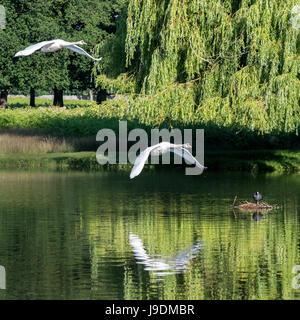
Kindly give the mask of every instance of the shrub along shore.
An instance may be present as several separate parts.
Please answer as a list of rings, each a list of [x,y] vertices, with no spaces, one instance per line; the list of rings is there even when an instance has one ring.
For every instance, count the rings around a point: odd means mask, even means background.
[[[201,119],[185,114],[185,109],[177,110],[176,114],[169,114],[166,107],[157,108],[156,112],[148,113],[140,106],[136,107],[132,98],[120,97],[120,98],[106,101],[100,105],[90,101],[81,102],[75,105],[74,101],[66,102],[65,108],[50,107],[48,100],[37,101],[41,107],[33,108],[26,105],[26,99],[14,98],[10,100],[9,108],[0,110],[0,168],[48,168],[87,169],[91,170],[112,169],[130,170],[132,164],[122,165],[113,164],[101,165],[97,163],[95,153],[99,145],[96,139],[96,134],[100,129],[107,128],[114,130],[118,134],[120,120],[127,120],[128,133],[133,128],[143,128],[149,133],[152,128],[182,129],[187,128],[200,128],[205,130],[205,164],[211,171],[218,170],[269,172],[300,172],[300,151],[299,139],[296,133],[283,134],[276,132],[261,133],[244,124],[240,126],[234,125],[220,126],[209,120],[205,121],[205,113]],[[147,166],[153,168],[162,166]]]
[[[209,167],[209,171],[244,171],[254,173],[268,173],[272,172],[285,173],[296,173],[300,172],[300,152],[281,150],[251,150],[249,151],[209,151],[205,152],[205,165]],[[108,163],[103,165],[99,164],[96,159],[96,152],[89,152],[55,153],[33,154],[16,153],[6,154],[0,154],[0,168],[12,169],[16,168],[23,169],[36,169],[41,168],[59,170],[67,169],[78,170],[115,170],[130,171],[132,167],[132,163],[124,164],[112,164]],[[146,165],[144,170],[158,170],[163,167],[165,171],[176,165]],[[184,168],[185,164],[175,166]]]

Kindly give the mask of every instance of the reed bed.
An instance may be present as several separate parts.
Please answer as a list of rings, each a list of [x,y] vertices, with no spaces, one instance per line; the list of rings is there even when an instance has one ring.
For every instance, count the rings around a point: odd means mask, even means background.
[[[73,146],[63,138],[59,138],[43,136],[24,136],[15,134],[5,133],[0,134],[0,153],[38,153],[69,152],[73,152],[74,150]]]
[[[59,137],[47,135],[37,132],[33,130],[25,131],[27,130],[8,130],[0,133],[0,154],[23,153],[30,154],[53,153],[66,153],[85,150],[95,150],[96,141],[94,136],[90,137]]]

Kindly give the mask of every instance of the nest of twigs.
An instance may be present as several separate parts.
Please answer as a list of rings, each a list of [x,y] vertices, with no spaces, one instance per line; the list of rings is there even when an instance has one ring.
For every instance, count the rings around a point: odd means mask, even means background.
[[[245,211],[264,211],[271,210],[277,208],[277,206],[271,205],[265,202],[254,203],[252,202],[245,201],[239,204],[235,205],[235,201],[236,203],[237,196],[236,196],[233,203],[233,208],[234,208]]]

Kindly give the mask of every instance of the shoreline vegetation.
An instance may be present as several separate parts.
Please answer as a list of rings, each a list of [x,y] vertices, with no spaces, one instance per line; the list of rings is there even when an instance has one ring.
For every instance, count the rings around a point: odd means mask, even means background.
[[[298,134],[300,126],[299,30],[291,24],[291,11],[296,4],[297,0],[281,1],[246,0],[242,1],[189,1],[184,3],[164,0],[159,3],[148,1],[129,0],[119,2],[114,9],[118,19],[102,21],[94,9],[91,20],[89,4],[80,11],[84,28],[63,23],[72,12],[72,6],[67,6],[63,15],[58,18],[52,5],[41,8],[39,3],[33,7],[36,11],[23,12],[19,25],[9,19],[6,31],[2,33],[4,46],[2,64],[5,68],[1,82],[1,96],[3,109],[0,110],[0,152],[3,166],[7,165],[26,166],[30,164],[85,168],[98,168],[94,155],[99,145],[95,140],[99,129],[110,129],[118,135],[120,120],[127,120],[127,132],[139,128],[146,130],[148,136],[152,129],[204,129],[205,153],[205,165],[211,170],[226,170],[258,172],[299,172],[300,140]],[[62,50],[52,55],[33,55],[25,59],[12,60],[13,53],[25,43],[32,43],[32,36],[24,38],[23,33],[30,36],[31,24],[27,24],[27,19],[33,17],[35,12],[43,12],[51,17],[49,27],[65,25],[69,36],[81,35],[94,47],[93,54],[105,58],[99,64],[88,64],[77,55],[75,60],[70,52]],[[63,92],[74,88],[86,90],[94,88],[101,104],[91,101],[63,101]],[[50,100],[35,98],[39,90],[54,90],[53,108]],[[6,98],[12,89],[30,93],[30,98]],[[8,14],[19,13],[19,7],[9,0]],[[109,33],[101,29],[99,25],[113,26]],[[11,35],[16,35],[15,45],[11,46]],[[112,17],[112,12],[108,10],[106,15]],[[84,154],[76,152],[92,152],[88,155]]]
[[[209,151],[205,152],[205,165],[208,166],[210,172],[217,171],[242,171],[255,174],[258,173],[300,173],[300,151],[272,150],[249,150],[247,151]],[[6,154],[0,153],[0,169],[35,169],[39,168],[59,170],[67,169],[74,170],[111,170],[130,171],[132,167],[132,163],[122,164],[112,164],[108,163],[103,165],[99,164],[96,159],[96,151],[90,151],[88,152],[68,152],[62,153],[24,154],[14,153]],[[146,170],[160,170],[163,166],[164,170],[175,166],[184,168],[186,166],[184,163],[181,165],[145,165]]]
[[[140,118],[128,109],[128,101],[121,98],[107,101],[99,105],[90,101],[66,101],[65,108],[52,107],[48,100],[39,100],[39,107],[33,108],[27,105],[29,99],[21,98],[10,98],[10,106],[6,109],[0,110],[0,168],[48,168],[59,169],[102,170],[130,170],[133,164],[113,164],[99,165],[96,160],[96,151],[100,144],[96,139],[96,134],[100,129],[107,128],[111,129],[118,133],[119,120],[128,120],[128,131],[134,128],[142,128],[149,132],[153,128],[166,129],[179,128],[205,128],[205,165],[209,167],[209,171],[228,170],[226,171],[271,172],[291,173],[300,172],[300,149],[298,136],[294,134],[290,136],[277,134],[261,135],[248,131],[241,131],[241,127],[233,129],[229,127],[217,128],[208,124],[185,121],[179,116],[172,122],[155,123],[154,115],[152,122]],[[163,167],[160,165],[154,166],[147,165],[146,170]]]

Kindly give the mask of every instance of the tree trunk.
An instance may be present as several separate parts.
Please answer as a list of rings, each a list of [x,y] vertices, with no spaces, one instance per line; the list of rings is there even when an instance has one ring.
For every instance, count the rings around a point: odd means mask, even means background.
[[[30,88],[30,105],[31,107],[35,107],[35,90],[34,88]]]
[[[89,98],[92,102],[94,98],[93,95],[93,89],[89,89]]]
[[[7,107],[7,103],[8,91],[5,87],[4,89],[1,89],[0,98],[0,108],[5,108]]]
[[[107,93],[105,89],[100,89],[99,91],[98,89],[97,95],[97,99],[96,99],[98,104],[100,104],[104,101],[105,101],[107,97]]]
[[[63,90],[61,89],[57,89],[55,88],[53,89],[54,93],[54,97],[53,104],[54,106],[58,106],[63,107]]]
[[[57,104],[57,90],[55,87],[53,90],[54,95],[53,102],[53,106],[56,106]]]
[[[58,91],[58,104],[61,108],[62,107],[64,106],[63,99],[63,90],[61,89],[59,90]]]

